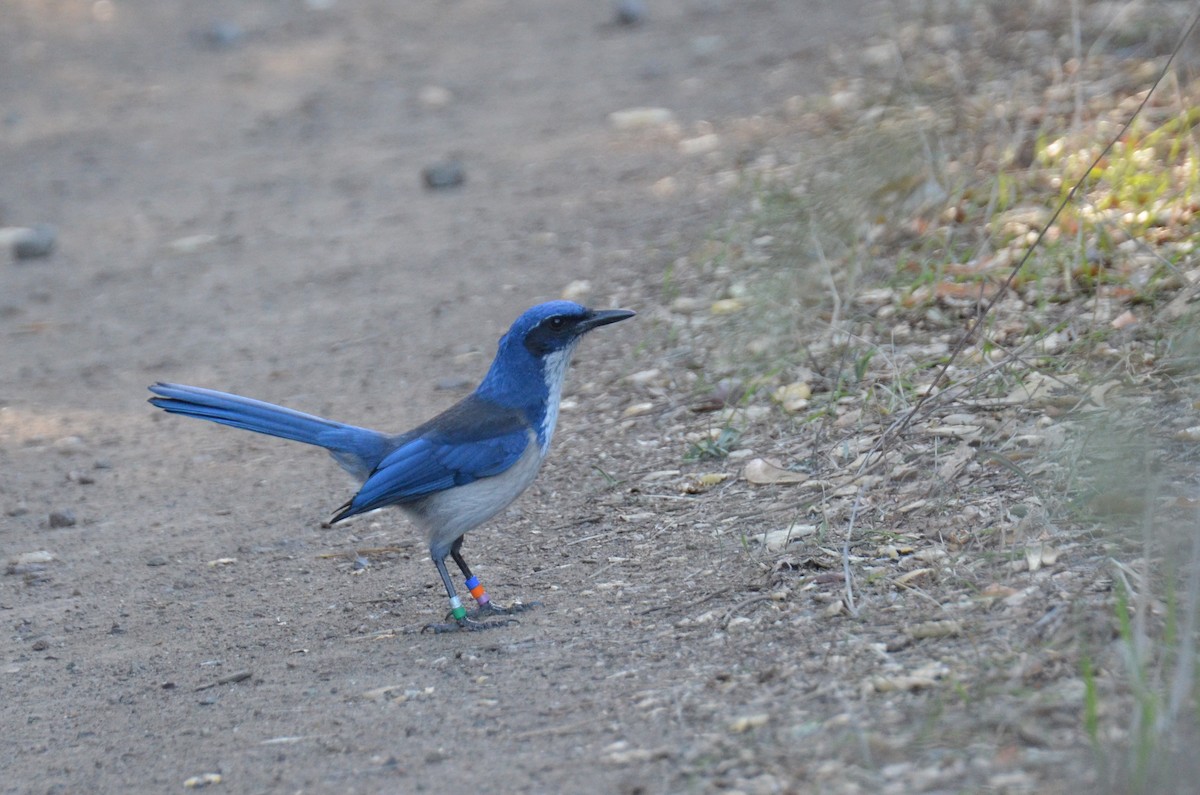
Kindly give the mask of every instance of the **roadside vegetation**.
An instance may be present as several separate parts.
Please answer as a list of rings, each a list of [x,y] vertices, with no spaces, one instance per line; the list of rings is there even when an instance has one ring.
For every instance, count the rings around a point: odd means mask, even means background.
[[[844,639],[820,648],[845,676],[845,721],[814,728],[806,754],[845,762],[827,777],[869,788],[890,782],[904,791],[986,782],[991,791],[1047,791],[1048,782],[1091,782],[1111,792],[1190,792],[1198,769],[1197,614],[1200,609],[1200,336],[1196,242],[1200,226],[1200,86],[1190,80],[1190,49],[1175,50],[1194,3],[928,5],[875,45],[843,59],[844,75],[822,99],[799,101],[730,133],[754,153],[735,169],[745,197],[742,215],[673,261],[659,318],[671,364],[633,379],[643,390],[670,388],[689,395],[677,452],[697,514],[716,521],[762,563],[764,597],[721,621],[811,621]],[[985,776],[970,773],[981,755],[988,760]],[[709,348],[688,343],[699,337],[720,340]]]

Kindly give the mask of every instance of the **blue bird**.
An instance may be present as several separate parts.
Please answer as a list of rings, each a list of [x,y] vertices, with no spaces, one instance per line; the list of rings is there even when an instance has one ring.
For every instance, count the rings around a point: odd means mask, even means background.
[[[552,301],[532,307],[517,318],[499,342],[498,351],[484,379],[471,394],[432,419],[403,434],[391,435],[326,419],[249,398],[203,388],[160,382],[148,388],[157,396],[148,401],[163,410],[325,448],[342,468],[362,482],[359,492],[335,512],[332,522],[387,506],[397,505],[425,532],[432,557],[449,598],[451,623],[429,625],[436,631],[484,628],[498,623],[473,621],[483,616],[510,615],[515,609],[495,606],[461,554],[464,534],[496,515],[528,488],[546,457],[557,420],[562,387],[572,354],[583,335],[595,328],[635,316],[629,309],[592,310],[570,301]],[[444,561],[449,555],[461,571],[477,607],[469,614],[460,601]]]

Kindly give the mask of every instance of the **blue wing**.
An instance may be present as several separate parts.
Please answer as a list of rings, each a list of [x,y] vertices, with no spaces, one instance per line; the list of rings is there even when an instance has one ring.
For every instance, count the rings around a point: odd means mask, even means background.
[[[503,407],[472,394],[442,414],[397,439],[395,448],[382,459],[353,499],[341,507],[332,522],[382,507],[415,501],[430,494],[500,474],[517,462],[530,444],[531,429],[523,412]]]

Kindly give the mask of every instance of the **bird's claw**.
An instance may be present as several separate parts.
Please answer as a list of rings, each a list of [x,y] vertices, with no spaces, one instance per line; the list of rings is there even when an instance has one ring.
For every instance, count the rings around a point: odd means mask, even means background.
[[[511,618],[493,621],[477,621],[470,618],[465,618],[450,622],[429,624],[422,628],[422,632],[432,632],[437,634],[466,631],[480,631],[520,623],[515,619]]]
[[[540,602],[523,603],[517,602],[507,607],[500,606],[490,601],[469,611],[465,618],[455,620],[452,612],[448,612],[444,623],[427,624],[421,632],[432,632],[436,634],[464,631],[479,631],[521,623],[513,615],[524,612],[541,605]],[[494,620],[482,620],[490,617],[494,617]]]

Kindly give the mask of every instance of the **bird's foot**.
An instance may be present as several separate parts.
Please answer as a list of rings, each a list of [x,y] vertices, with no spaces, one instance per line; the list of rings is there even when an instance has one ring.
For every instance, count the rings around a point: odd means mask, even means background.
[[[479,631],[501,627],[519,623],[516,619],[510,618],[492,621],[478,621],[468,617],[457,620],[430,624],[423,627],[422,632],[432,632],[436,634],[467,631]]]
[[[467,612],[468,618],[475,619],[483,618],[491,616],[510,616],[527,611],[535,607],[540,606],[541,602],[532,602],[528,604],[516,602],[507,607],[500,606],[491,601],[486,602]]]

